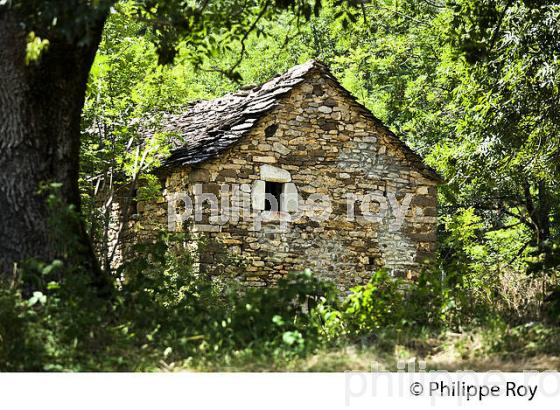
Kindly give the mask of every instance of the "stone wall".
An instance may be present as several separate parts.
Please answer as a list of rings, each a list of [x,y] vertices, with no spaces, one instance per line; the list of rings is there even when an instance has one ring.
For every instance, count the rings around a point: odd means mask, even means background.
[[[167,177],[164,195],[157,203],[139,203],[138,233],[147,237],[153,229],[168,226],[168,209],[173,211],[171,229],[186,229],[222,244],[234,255],[238,255],[247,263],[240,279],[253,286],[268,286],[289,272],[309,268],[319,276],[333,280],[344,289],[366,281],[374,270],[384,266],[396,275],[415,276],[423,262],[433,254],[436,241],[436,181],[426,177],[409,165],[401,149],[395,145],[385,130],[329,80],[317,74],[295,87],[279,106],[258,121],[246,137],[217,158],[195,166],[172,170]],[[220,201],[220,215],[211,214],[209,200],[202,203],[201,220],[184,220],[181,191],[194,200],[204,199],[203,194],[214,193]],[[266,181],[282,184],[282,208],[279,212],[263,210]],[[213,272],[215,262],[211,253],[201,257],[201,269]],[[329,204],[315,200],[319,193],[330,198]],[[323,212],[331,214],[326,220],[316,220]],[[398,214],[403,211],[400,225]],[[347,216],[353,208],[353,217]]]

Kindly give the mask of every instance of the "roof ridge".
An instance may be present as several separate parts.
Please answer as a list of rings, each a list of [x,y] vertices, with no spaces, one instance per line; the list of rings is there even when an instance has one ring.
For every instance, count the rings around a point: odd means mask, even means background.
[[[326,64],[317,59],[311,59],[303,63],[292,67],[282,74],[276,75],[267,81],[254,87],[231,92],[210,100],[197,101],[187,105],[187,111],[171,118],[168,128],[179,129],[183,134],[182,140],[172,142],[176,147],[165,161],[163,166],[176,166],[197,164],[213,158],[239,140],[247,133],[258,119],[276,106],[283,97],[304,81],[310,73],[318,71],[348,98],[369,116],[379,128],[383,129],[395,147],[401,150],[408,162],[426,177],[440,181],[444,180],[430,167],[424,163],[423,159],[395,134],[351,93],[342,86]]]

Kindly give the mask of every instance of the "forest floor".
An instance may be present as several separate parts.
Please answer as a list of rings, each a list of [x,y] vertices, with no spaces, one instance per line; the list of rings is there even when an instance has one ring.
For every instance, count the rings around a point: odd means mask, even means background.
[[[180,366],[173,370],[262,372],[275,371],[309,372],[380,371],[427,371],[436,370],[459,371],[499,371],[512,372],[556,370],[560,369],[560,347],[557,343],[557,337],[560,333],[558,327],[550,328],[532,324],[529,332],[525,324],[521,331],[509,328],[497,335],[495,330],[491,332],[483,329],[462,333],[453,333],[449,332],[433,337],[402,337],[391,340],[381,339],[367,345],[362,344],[348,345],[318,352],[304,357],[279,360],[264,356],[244,355],[225,363],[212,363],[194,368]]]

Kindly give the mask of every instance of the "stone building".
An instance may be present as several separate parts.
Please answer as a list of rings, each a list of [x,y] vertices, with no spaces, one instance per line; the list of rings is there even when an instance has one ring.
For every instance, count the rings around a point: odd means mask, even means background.
[[[289,272],[308,268],[320,276],[333,280],[343,289],[367,281],[373,271],[385,267],[395,275],[414,276],[433,253],[436,245],[436,190],[441,178],[347,91],[321,62],[309,61],[261,85],[219,98],[190,105],[184,114],[167,116],[164,128],[173,135],[171,153],[159,171],[165,187],[160,201],[137,204],[137,234],[144,235],[162,226],[172,230],[188,229],[197,237],[203,237],[225,249],[244,265],[240,279],[254,286],[267,286]],[[200,268],[209,273],[227,271],[229,266],[223,266],[216,247],[200,252]]]

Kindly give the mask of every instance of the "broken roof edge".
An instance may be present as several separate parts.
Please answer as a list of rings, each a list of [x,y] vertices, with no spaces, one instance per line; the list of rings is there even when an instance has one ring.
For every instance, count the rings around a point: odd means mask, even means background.
[[[282,74],[276,75],[269,80],[248,90],[243,88],[233,93],[229,93],[210,101],[218,100],[230,96],[249,95],[253,92],[257,92],[267,85],[282,78],[297,79],[293,84],[274,94],[273,102],[267,107],[248,116],[241,116],[233,121],[226,122],[216,134],[216,138],[221,138],[230,130],[249,120],[253,124],[243,130],[222,149],[216,151],[212,154],[197,160],[184,161],[185,154],[189,152],[189,148],[183,147],[173,150],[168,158],[162,162],[161,168],[173,168],[183,166],[197,165],[219,157],[221,153],[227,151],[239,141],[244,138],[259,120],[278,106],[280,101],[306,80],[308,76],[317,72],[332,82],[334,86],[365,114],[378,128],[382,129],[389,138],[391,143],[404,154],[406,162],[423,176],[440,184],[445,182],[444,178],[434,169],[425,163],[422,157],[412,149],[392,131],[349,91],[345,88],[332,73],[327,65],[316,59],[312,59],[304,63],[293,67]],[[197,101],[188,105],[189,109],[202,101]],[[294,77],[299,72],[300,74]]]

